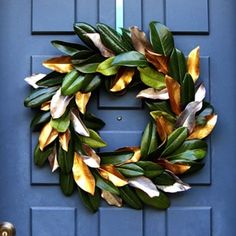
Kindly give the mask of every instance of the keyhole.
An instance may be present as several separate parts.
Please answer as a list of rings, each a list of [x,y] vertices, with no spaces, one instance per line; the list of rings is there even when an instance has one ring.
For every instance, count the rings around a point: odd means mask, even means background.
[[[2,234],[2,236],[8,236],[8,232],[7,231],[3,231]]]

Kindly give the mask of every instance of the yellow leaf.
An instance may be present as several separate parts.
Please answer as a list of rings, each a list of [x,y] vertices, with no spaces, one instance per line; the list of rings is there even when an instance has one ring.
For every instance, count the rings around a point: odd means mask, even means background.
[[[85,93],[77,92],[75,96],[75,98],[76,104],[79,110],[82,114],[85,114],[86,110],[86,107],[91,96],[91,92],[87,93]]]
[[[70,137],[70,132],[68,128],[67,131],[63,133],[62,132],[59,136],[59,141],[63,150],[67,151],[66,152],[68,151],[68,147],[70,139],[71,135]]]
[[[176,175],[180,175],[184,173],[191,168],[191,166],[184,164],[175,164],[170,162],[166,160],[159,160],[157,163],[164,167],[165,169],[169,170],[175,174]]]
[[[78,186],[85,191],[93,195],[94,195],[95,191],[95,181],[94,177],[90,171],[88,167],[83,161],[83,160],[79,154],[75,153],[74,154],[74,161],[72,170],[74,178],[75,181]]]
[[[41,151],[43,151],[44,148],[55,140],[58,136],[58,131],[52,128],[51,124],[50,123],[50,122],[46,124],[41,131],[39,137],[39,146]]]
[[[198,51],[200,51],[200,47],[199,46],[197,47],[190,52],[188,56],[187,63],[188,72],[192,77],[194,81],[194,82],[199,78],[200,72],[200,55],[199,57],[200,52]]]
[[[149,50],[145,50],[145,56],[148,62],[150,62],[157,70],[158,71],[164,73],[162,74],[167,74],[168,72],[168,64],[169,58],[164,56],[160,54],[158,54]]]
[[[131,82],[134,74],[135,72],[135,70],[131,68],[120,68],[111,87],[110,91],[113,92],[117,92],[121,91],[127,87]]]
[[[69,56],[59,56],[61,57],[51,58],[43,62],[43,66],[49,69],[56,71],[60,73],[66,73],[70,72],[73,68],[73,66],[71,62],[71,57]]]
[[[157,131],[162,141],[166,140],[168,136],[168,135],[172,133],[174,127],[172,126],[174,125],[162,116],[158,116],[157,115],[156,120]]]
[[[196,126],[193,131],[188,138],[189,139],[202,139],[206,137],[211,133],[215,126],[217,121],[217,115],[210,115],[208,119],[206,125],[202,126]]]
[[[180,88],[180,84],[175,80],[171,77],[167,75],[165,77],[165,81],[169,96],[171,108],[173,112],[177,115],[179,115],[181,112],[181,101]]]
[[[120,187],[128,184],[128,183],[124,176],[118,171],[116,169],[113,165],[103,165],[99,170],[100,175],[105,179],[109,180],[111,182],[116,186]]]
[[[131,147],[127,146],[127,147],[120,148],[115,151],[119,152],[128,151],[128,152],[130,151],[134,153],[131,159],[128,160],[124,163],[134,163],[139,161],[141,157],[141,152],[140,147],[135,146]]]
[[[43,111],[47,111],[50,110],[50,102],[52,101],[48,101],[44,102],[42,105],[41,103],[41,108],[39,108]]]

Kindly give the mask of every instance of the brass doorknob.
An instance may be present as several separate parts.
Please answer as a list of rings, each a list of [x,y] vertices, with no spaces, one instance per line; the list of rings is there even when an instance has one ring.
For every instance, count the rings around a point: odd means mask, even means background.
[[[14,225],[8,222],[3,222],[1,223],[0,224],[0,236],[15,236],[16,234],[15,227],[13,226]]]

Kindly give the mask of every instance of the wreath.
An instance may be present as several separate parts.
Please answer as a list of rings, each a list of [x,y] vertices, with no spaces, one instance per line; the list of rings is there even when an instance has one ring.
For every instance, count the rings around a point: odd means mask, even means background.
[[[47,161],[50,165],[53,172],[58,169],[61,190],[68,197],[77,189],[85,206],[94,212],[98,210],[101,197],[110,205],[121,207],[124,203],[135,209],[141,209],[144,204],[160,209],[166,209],[171,205],[167,194],[189,190],[190,186],[182,181],[179,177],[191,174],[202,168],[204,164],[202,161],[207,153],[207,144],[204,139],[211,133],[217,121],[217,117],[211,104],[204,101],[206,90],[203,84],[198,82],[200,70],[199,46],[192,50],[186,59],[182,52],[175,47],[173,35],[166,26],[158,22],[152,21],[149,26],[150,32],[150,42],[146,37],[145,33],[135,26],[128,29],[122,28],[120,33],[105,24],[98,23],[95,28],[86,23],[74,23],[74,30],[84,44],[79,44],[60,41],[52,41],[52,45],[67,55],[49,59],[43,62],[43,66],[52,70],[49,74],[35,74],[25,79],[34,89],[24,102],[25,107],[33,108],[36,112],[31,123],[31,128],[35,131],[40,131],[38,142],[34,151],[34,163],[41,168]],[[147,125],[141,137],[140,146],[132,146],[122,147],[112,152],[100,152],[99,149],[107,145],[98,132],[105,125],[103,121],[88,111],[87,105],[91,97],[101,85],[110,93],[121,96],[127,92],[132,86],[140,89],[136,99],[142,99],[150,111],[150,121]]]

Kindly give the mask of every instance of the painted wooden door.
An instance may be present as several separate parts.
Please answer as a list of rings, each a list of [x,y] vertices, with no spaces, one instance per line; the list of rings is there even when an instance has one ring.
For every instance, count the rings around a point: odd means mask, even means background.
[[[59,188],[57,174],[51,175],[49,168],[39,169],[32,164],[32,148],[37,138],[31,134],[29,127],[29,121],[32,114],[23,107],[23,100],[30,90],[22,79],[30,74],[45,71],[41,65],[42,60],[58,53],[48,44],[51,40],[56,39],[68,41],[78,41],[77,37],[72,34],[72,24],[76,21],[85,21],[94,25],[98,21],[106,23],[114,27],[116,23],[116,16],[121,24],[122,20],[118,17],[122,12],[118,11],[116,15],[116,0],[1,0],[0,5],[0,102],[1,111],[0,134],[0,221],[8,221],[14,223],[18,236],[70,236],[74,235],[87,236],[120,236],[211,236],[236,236],[235,220],[236,194],[235,182],[236,178],[235,137],[236,129],[235,122],[236,108],[235,104],[236,98],[236,74],[235,69],[236,25],[235,10],[236,4],[234,0],[123,0],[123,26],[137,25],[147,31],[149,21],[158,20],[168,25],[174,33],[177,46],[186,53],[199,44],[201,48],[201,76],[207,86],[209,98],[214,105],[219,116],[219,122],[212,138],[209,142],[209,152],[205,168],[197,174],[186,180],[194,186],[191,191],[171,197],[172,205],[168,211],[158,211],[147,208],[141,212],[127,208],[117,209],[103,204],[97,214],[90,214],[82,205],[77,194],[70,198],[64,197]],[[102,137],[109,142],[108,150],[125,145],[134,145],[139,143],[141,133],[148,118],[141,103],[135,99],[136,90],[120,99],[110,96],[100,91],[97,101],[93,102],[91,106],[95,113],[105,120],[107,124],[101,133]]]

